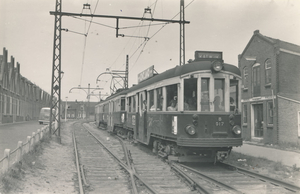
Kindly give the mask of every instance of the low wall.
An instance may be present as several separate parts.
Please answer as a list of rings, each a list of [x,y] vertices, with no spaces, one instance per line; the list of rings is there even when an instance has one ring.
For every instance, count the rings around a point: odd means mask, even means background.
[[[21,141],[18,142],[17,147],[16,149],[12,151],[9,149],[5,149],[4,152],[4,156],[1,160],[0,158],[0,175],[4,174],[6,172],[15,164],[22,160],[22,156],[32,150],[37,143],[41,143],[39,142],[44,138],[45,134],[48,134],[49,130],[49,125],[43,127],[42,128],[37,130],[37,132],[33,132],[32,135],[33,136],[27,136],[27,142],[24,143]]]

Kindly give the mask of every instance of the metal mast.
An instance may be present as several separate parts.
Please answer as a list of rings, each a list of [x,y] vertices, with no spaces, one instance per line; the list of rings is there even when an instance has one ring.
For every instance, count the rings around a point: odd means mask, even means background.
[[[185,16],[184,11],[184,0],[180,0],[180,24],[179,22],[180,26],[180,54],[179,52],[180,56],[180,65],[184,65],[185,61],[185,24],[184,20],[185,22],[184,14]]]
[[[56,134],[56,131],[60,142],[60,113],[61,91],[61,40],[61,19],[62,15],[58,14],[56,16],[55,14],[54,34],[53,55],[52,77],[51,88],[51,108],[50,121],[54,121],[55,122],[55,126],[53,134]],[[56,0],[56,4],[55,11],[57,13],[61,13],[61,7],[62,9],[61,1],[63,0]],[[52,122],[50,122],[50,134],[52,134]]]
[[[128,71],[129,61],[129,57],[130,56],[126,55],[126,66],[125,73],[124,88],[128,89],[127,88],[129,87],[128,82]]]

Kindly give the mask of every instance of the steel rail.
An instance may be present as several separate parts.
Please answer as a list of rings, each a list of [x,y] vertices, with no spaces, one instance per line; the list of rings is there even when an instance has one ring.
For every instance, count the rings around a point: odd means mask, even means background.
[[[234,166],[221,162],[220,165],[226,168],[232,169],[237,171],[239,173],[262,180],[263,181],[268,182],[274,185],[283,187],[284,188],[293,192],[298,192],[300,191],[300,187],[284,181],[279,180],[263,175],[253,172],[247,170],[239,167]]]
[[[97,142],[102,145],[102,146],[112,157],[116,159],[120,166],[126,170],[130,175],[134,176],[142,182],[152,193],[157,194],[159,193],[151,186],[152,185],[147,184],[147,182],[140,177],[134,172],[116,156],[98,139],[95,135],[84,126],[85,129],[94,137]]]
[[[131,161],[130,161],[127,148],[123,141],[120,137],[116,136],[121,144],[124,152],[127,165],[129,168],[130,169],[132,170]],[[130,173],[131,183],[134,193],[134,194],[138,194],[138,193],[135,181],[134,176],[132,172],[132,171],[128,173]]]
[[[79,165],[79,159],[77,146],[76,142],[75,131],[74,129],[72,134],[73,138],[73,142],[75,154],[76,164],[77,172],[78,176],[79,188],[80,194],[84,194],[82,182],[80,170]]]
[[[183,172],[174,162],[171,164],[171,168],[181,175],[182,176],[188,181],[194,191],[196,188],[200,193],[209,194],[211,193],[208,191],[194,180],[194,178],[190,177],[187,173]]]
[[[205,179],[206,179],[226,189],[231,192],[240,193],[240,194],[243,193],[237,190],[237,189],[226,184],[221,182],[206,175],[194,169],[182,164],[176,164],[191,171],[197,174]]]
[[[81,172],[83,181],[85,186],[89,187],[89,185],[86,180],[84,170],[84,165],[80,165]]]

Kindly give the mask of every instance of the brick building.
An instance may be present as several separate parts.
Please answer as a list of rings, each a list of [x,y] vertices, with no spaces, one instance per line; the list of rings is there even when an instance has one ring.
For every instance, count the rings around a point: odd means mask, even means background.
[[[20,64],[17,62],[15,66],[15,60],[13,56],[10,57],[10,63],[8,60],[8,51],[3,47],[3,53],[0,57],[0,124],[5,123],[10,123],[24,121],[29,120],[38,119],[41,107],[49,107],[51,100],[51,96],[46,92],[26,78],[20,74]]]
[[[250,141],[256,141],[264,143],[276,144],[285,143],[300,144],[300,46],[262,35],[256,30],[244,50],[239,56],[239,67],[242,73],[243,84],[242,85],[242,120],[243,138]]]
[[[87,117],[89,117],[93,118],[95,113],[95,107],[98,102],[92,102],[74,101],[65,101],[60,105],[62,106],[61,110],[62,116],[62,118],[66,118],[64,117],[67,116],[67,119],[83,119]]]

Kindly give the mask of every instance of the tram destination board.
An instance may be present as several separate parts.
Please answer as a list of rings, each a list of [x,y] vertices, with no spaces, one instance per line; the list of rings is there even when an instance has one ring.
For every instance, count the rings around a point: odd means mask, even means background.
[[[139,83],[149,78],[153,77],[154,73],[153,74],[154,69],[154,65],[151,66],[142,72],[138,74],[138,83]]]
[[[208,51],[195,51],[195,60],[199,61],[200,60],[206,60],[204,61],[211,60],[223,60],[222,56],[222,52]]]

